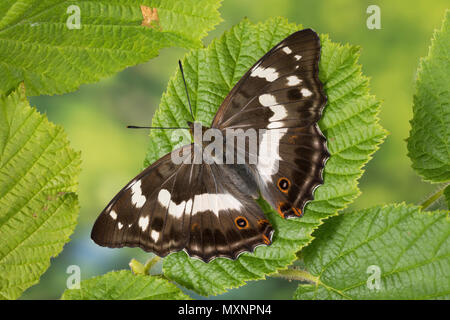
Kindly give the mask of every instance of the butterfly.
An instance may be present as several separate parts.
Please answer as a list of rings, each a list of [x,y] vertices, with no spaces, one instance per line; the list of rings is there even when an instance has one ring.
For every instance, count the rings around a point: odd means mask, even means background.
[[[301,217],[306,203],[313,199],[314,190],[323,183],[323,169],[329,156],[326,139],[317,125],[326,104],[326,98],[319,77],[320,39],[312,29],[304,29],[290,35],[270,50],[250,68],[231,90],[219,108],[210,127],[221,132],[233,129],[250,129],[262,131],[255,150],[233,150],[243,153],[246,160],[252,155],[262,161],[254,163],[222,163],[216,158],[198,163],[191,161],[174,163],[172,154],[181,154],[191,158],[197,145],[193,143],[185,145],[164,156],[148,167],[128,183],[110,202],[98,217],[93,227],[91,237],[98,245],[109,247],[138,247],[162,257],[174,252],[183,250],[190,256],[208,262],[217,257],[236,259],[242,252],[253,252],[258,245],[271,245],[274,232],[273,227],[255,200],[261,196],[284,218]],[[192,134],[196,123],[188,122]],[[275,139],[267,135],[276,132]],[[203,131],[209,129],[202,126]]]

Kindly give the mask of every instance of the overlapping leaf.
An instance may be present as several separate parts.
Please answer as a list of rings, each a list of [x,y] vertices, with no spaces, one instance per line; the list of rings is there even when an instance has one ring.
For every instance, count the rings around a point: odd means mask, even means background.
[[[25,82],[28,95],[49,94],[59,94],[75,90],[80,84],[94,82],[104,77],[109,76],[126,67],[147,61],[158,54],[159,49],[171,46],[190,48],[200,47],[202,38],[221,20],[217,10],[221,0],[119,0],[77,1],[55,0],[3,0],[0,4],[0,88],[0,94],[7,92],[21,81]],[[159,21],[156,25],[142,26],[143,18],[140,5],[156,10]],[[77,23],[76,15],[79,15],[79,30]]]
[[[62,296],[62,300],[185,300],[189,299],[178,287],[166,280],[156,276],[140,275],[135,275],[128,271],[123,270],[111,272],[101,276],[82,281],[79,289],[67,289]]]
[[[317,189],[315,193],[316,200],[308,204],[303,219],[283,220],[265,203],[261,202],[265,212],[275,228],[274,243],[268,247],[260,247],[252,254],[244,254],[236,261],[219,258],[207,264],[195,259],[191,259],[183,252],[172,254],[165,259],[163,268],[165,276],[203,295],[220,294],[228,288],[244,285],[247,280],[260,279],[267,275],[287,266],[294,261],[296,252],[312,240],[311,232],[320,225],[322,219],[334,214],[344,207],[358,195],[357,180],[362,175],[362,167],[369,159],[385,135],[384,130],[377,123],[378,101],[372,96],[368,94],[368,79],[361,75],[361,67],[357,64],[358,48],[348,45],[344,46],[331,42],[327,36],[321,36],[322,48],[320,67],[320,77],[328,97],[328,103],[320,127],[328,139],[328,145],[331,156],[325,168],[325,184]],[[187,84],[196,119],[206,125],[210,124],[217,109],[233,86],[248,69],[255,62],[273,46],[290,34],[301,29],[301,25],[289,24],[285,19],[277,18],[256,25],[245,20],[214,41],[205,49],[194,50],[183,59]],[[163,95],[160,106],[153,119],[153,126],[185,126],[190,117],[181,74],[177,72],[169,82],[167,91]],[[153,130],[150,135],[150,141],[146,164],[151,163],[171,150],[179,141],[171,138],[170,132]]]
[[[17,299],[25,289],[38,282],[40,276],[49,266],[51,258],[59,254],[75,227],[78,210],[78,201],[75,193],[80,162],[80,154],[72,150],[63,129],[48,122],[47,118],[28,105],[23,86],[7,96],[0,96],[0,237],[1,241],[0,252],[0,299]]]
[[[300,285],[294,297],[298,299],[450,299],[450,223],[447,211],[421,212],[418,207],[402,205],[383,206],[340,215],[329,219],[314,234],[315,238],[311,244],[302,251],[306,269],[315,283],[310,285]]]
[[[444,190],[444,195],[447,206],[447,207],[450,211],[450,185],[448,185]]]
[[[417,77],[413,108],[414,116],[411,122],[411,130],[408,142],[408,154],[412,161],[412,167],[426,180],[432,182],[445,182],[450,181],[450,11],[447,10],[441,30],[435,32],[429,51],[428,56],[422,59],[419,66]]]

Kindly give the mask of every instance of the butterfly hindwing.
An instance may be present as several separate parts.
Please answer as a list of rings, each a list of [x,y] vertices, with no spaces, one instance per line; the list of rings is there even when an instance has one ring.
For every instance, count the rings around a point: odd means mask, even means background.
[[[272,150],[266,154],[263,150],[259,150],[262,158],[256,167],[256,174],[259,178],[258,183],[262,195],[277,211],[283,218],[303,216],[304,207],[308,201],[312,200],[314,191],[319,185],[323,184],[322,172],[329,155],[326,149],[326,141],[317,126],[308,126],[299,128],[277,129],[280,131],[278,143],[274,142],[273,148],[278,148],[278,168],[275,170],[267,170],[267,166],[273,164],[265,159],[264,155],[273,156]]]
[[[186,241],[182,248],[192,257],[197,257],[207,262],[217,257],[237,258],[244,251],[252,252],[259,245],[270,244],[273,230],[270,224],[259,207],[250,196],[240,193],[234,183],[222,175],[222,168],[215,165],[201,164],[185,166],[186,172],[191,171],[190,176],[195,179],[189,183],[183,183],[184,179],[179,181],[176,185],[184,186],[185,190],[190,190],[190,196],[183,215],[185,228],[183,237]],[[169,248],[169,252],[177,251],[181,248]],[[177,198],[179,194],[176,188],[173,192]],[[166,217],[169,225],[170,215]],[[174,225],[181,222],[172,222]],[[176,203],[180,203],[180,198]],[[183,169],[181,169],[178,178]],[[170,237],[167,237],[169,243]]]

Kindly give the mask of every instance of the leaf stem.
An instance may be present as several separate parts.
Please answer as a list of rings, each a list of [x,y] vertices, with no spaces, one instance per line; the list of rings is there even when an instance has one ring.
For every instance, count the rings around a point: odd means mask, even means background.
[[[304,270],[296,268],[292,268],[292,269],[279,270],[278,273],[273,274],[270,276],[274,277],[285,278],[283,279],[291,280],[304,281],[309,282],[315,284],[319,283],[319,278]]]
[[[144,274],[148,275],[151,269],[161,258],[157,256],[155,256],[147,261],[144,267]]]
[[[129,265],[134,274],[149,275],[149,273],[151,269],[160,259],[160,257],[156,256],[147,261],[144,265],[135,259],[134,258],[130,261]]]
[[[426,209],[443,195],[445,187],[444,185],[444,187],[440,189],[429,197],[429,198],[422,202],[421,205],[420,204],[422,210],[424,210]]]
[[[131,269],[134,274],[144,274],[144,265],[135,259],[134,258],[130,261],[129,265]]]

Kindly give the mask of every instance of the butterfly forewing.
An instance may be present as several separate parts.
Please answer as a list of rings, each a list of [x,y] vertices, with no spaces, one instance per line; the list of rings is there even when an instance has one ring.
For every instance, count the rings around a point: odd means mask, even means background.
[[[326,145],[326,140],[317,125],[327,100],[319,78],[320,40],[314,31],[307,29],[292,34],[273,48],[250,68],[228,95],[214,118],[212,126],[223,130],[232,129],[247,129],[267,130],[260,137],[257,154],[258,162],[257,166],[251,166],[262,195],[283,217],[301,216],[306,203],[313,199],[313,193],[316,187],[323,183],[322,174],[325,163],[329,156]]]
[[[322,89],[322,85],[318,78],[318,63],[320,56],[320,41],[316,33],[309,28],[292,34],[273,48],[252,66],[230,92],[220,107],[212,123],[212,127],[223,128],[228,127],[232,119],[239,119],[242,113],[250,109],[265,107],[277,104],[291,103],[288,109],[296,109],[296,107],[315,109],[323,109],[326,99]],[[253,116],[257,115],[254,109]]]

